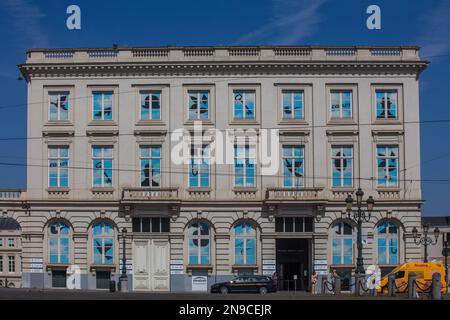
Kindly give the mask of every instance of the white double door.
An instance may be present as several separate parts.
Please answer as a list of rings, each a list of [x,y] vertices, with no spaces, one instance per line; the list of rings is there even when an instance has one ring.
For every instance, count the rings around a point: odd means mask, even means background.
[[[133,241],[133,258],[134,262],[133,283],[133,289],[137,291],[170,291],[170,272],[169,268],[170,250],[170,245],[169,240],[159,239],[137,239]]]

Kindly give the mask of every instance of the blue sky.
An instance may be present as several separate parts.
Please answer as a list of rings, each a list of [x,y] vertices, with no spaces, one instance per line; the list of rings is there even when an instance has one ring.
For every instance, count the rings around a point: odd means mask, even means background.
[[[228,0],[166,1],[107,0],[0,0],[0,42],[2,46],[0,53],[0,138],[26,137],[26,83],[17,80],[18,72],[16,65],[25,61],[25,49],[34,47],[109,47],[114,43],[125,46],[182,45],[218,45],[249,44],[260,45],[281,44],[304,45],[418,45],[422,47],[422,57],[441,56],[430,58],[431,65],[421,76],[421,120],[450,119],[450,94],[448,76],[450,72],[450,0],[383,1],[379,0],[260,0],[256,1]],[[450,179],[450,123],[421,125],[422,179]],[[450,183],[423,182],[424,213],[428,215],[450,214],[445,201],[450,197]],[[0,141],[0,162],[26,163],[26,140]],[[24,188],[26,184],[26,168],[0,165],[0,188]],[[69,31],[66,27],[66,8],[72,4],[80,5],[82,12],[82,31]],[[382,30],[371,31],[366,28],[366,8],[372,4],[380,5],[382,12]]]

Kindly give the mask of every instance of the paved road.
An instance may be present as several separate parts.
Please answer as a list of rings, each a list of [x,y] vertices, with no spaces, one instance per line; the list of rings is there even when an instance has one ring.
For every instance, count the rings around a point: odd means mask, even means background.
[[[314,295],[304,292],[279,292],[265,295],[253,294],[231,294],[227,295],[196,293],[140,293],[136,292],[128,293],[111,293],[107,291],[81,291],[59,290],[41,290],[19,289],[10,289],[0,288],[0,300],[93,300],[201,300],[199,301],[208,300],[305,300],[330,299],[334,300],[373,299],[384,299],[382,300],[392,299],[384,296],[372,297],[365,296],[357,298],[349,294],[345,294],[338,296],[324,295]],[[404,297],[397,297],[393,299],[402,299]],[[428,299],[425,295],[422,299]],[[446,300],[450,299],[447,295]]]

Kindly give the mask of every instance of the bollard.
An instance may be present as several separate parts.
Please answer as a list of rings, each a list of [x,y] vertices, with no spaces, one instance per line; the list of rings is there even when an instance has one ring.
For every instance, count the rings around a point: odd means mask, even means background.
[[[416,274],[413,272],[409,272],[408,275],[408,298],[412,298],[412,299],[417,297],[416,284]]]
[[[395,283],[395,276],[394,274],[390,274],[388,277],[388,296],[390,297],[394,297],[396,292]]]
[[[336,295],[341,293],[341,278],[338,276],[336,276],[334,280],[335,280],[335,285],[334,292]]]
[[[328,278],[324,277],[322,279],[321,289],[321,293],[324,294],[328,293],[326,291],[326,283],[327,279]]]
[[[361,285],[364,278],[364,276],[359,275],[355,275],[355,294],[356,296],[360,296],[362,294],[361,289]]]
[[[441,298],[441,274],[436,272],[432,276],[431,293],[433,301],[434,300],[440,300]]]

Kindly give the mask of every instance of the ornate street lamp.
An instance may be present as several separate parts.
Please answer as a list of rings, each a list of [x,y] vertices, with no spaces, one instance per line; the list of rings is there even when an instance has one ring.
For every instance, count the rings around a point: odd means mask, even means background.
[[[126,241],[127,229],[123,227],[122,232],[122,240],[123,242],[122,247],[123,251],[122,252],[122,267],[121,276],[119,277],[120,289],[121,292],[127,292],[128,290],[128,277],[126,271]]]
[[[375,202],[372,196],[369,197],[366,202],[366,211],[362,210],[363,203],[363,199],[364,193],[360,187],[355,193],[356,197],[356,204],[357,208],[354,212],[353,208],[353,204],[354,200],[349,193],[348,197],[345,199],[348,218],[354,220],[357,224],[357,249],[358,253],[357,258],[355,273],[358,276],[364,275],[365,273],[362,252],[362,223],[370,220],[374,205]]]
[[[412,231],[414,239],[415,244],[418,245],[423,245],[424,247],[424,262],[428,262],[428,246],[431,245],[436,245],[440,232],[439,228],[436,227],[433,232],[434,237],[434,241],[433,239],[429,234],[429,230],[430,226],[428,224],[424,224],[422,227],[422,234],[419,234],[418,230],[415,226]]]

